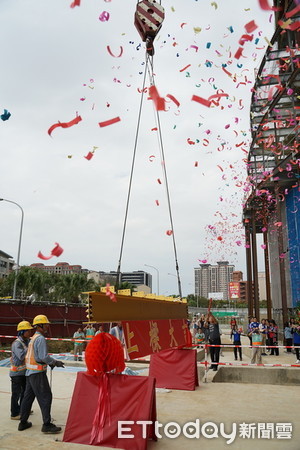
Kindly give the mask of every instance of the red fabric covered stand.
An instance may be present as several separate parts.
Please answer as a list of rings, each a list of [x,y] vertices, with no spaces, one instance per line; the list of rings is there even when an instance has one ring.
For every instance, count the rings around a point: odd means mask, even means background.
[[[155,379],[151,377],[144,377],[115,374],[108,374],[103,377],[89,375],[85,372],[78,372],[66,426],[63,441],[89,445],[135,450],[147,450],[147,439],[156,440],[154,429],[154,423],[156,419]],[[152,425],[147,425],[147,438],[142,438],[142,425],[124,425],[124,434],[133,434],[135,438],[118,438],[118,421],[141,421],[143,420],[152,421]],[[95,421],[99,423],[104,418],[103,426],[95,427]],[[132,430],[125,431],[128,426]],[[98,402],[101,396],[102,401]]]
[[[151,355],[150,364],[149,376],[156,378],[156,387],[183,390],[195,390],[195,387],[199,385],[198,381],[197,362],[197,351],[190,349],[169,349]]]

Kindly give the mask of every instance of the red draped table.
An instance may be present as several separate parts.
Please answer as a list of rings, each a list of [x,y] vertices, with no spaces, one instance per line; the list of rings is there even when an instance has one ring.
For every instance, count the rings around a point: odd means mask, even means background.
[[[150,364],[149,376],[156,378],[156,387],[183,390],[195,390],[195,387],[199,385],[198,381],[197,362],[197,351],[190,349],[167,349],[151,355]]]
[[[132,376],[117,374],[108,374],[103,377],[89,375],[85,372],[78,372],[63,440],[65,442],[70,442],[88,445],[101,446],[133,450],[145,450],[147,446],[147,439],[156,439],[154,431],[154,424],[156,417],[155,379],[152,377]],[[134,438],[118,437],[118,421],[152,421],[152,425],[147,425],[147,435],[144,439],[142,426],[134,423],[126,426],[132,428],[125,434],[133,434]],[[95,427],[95,419],[101,417],[100,427]]]

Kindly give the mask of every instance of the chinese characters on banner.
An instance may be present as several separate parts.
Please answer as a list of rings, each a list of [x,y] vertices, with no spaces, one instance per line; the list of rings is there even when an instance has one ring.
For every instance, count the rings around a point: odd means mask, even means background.
[[[124,321],[122,323],[129,359],[133,359],[159,352],[159,351],[174,347],[189,346],[191,345],[191,335],[185,319],[172,319],[166,320],[161,320]]]

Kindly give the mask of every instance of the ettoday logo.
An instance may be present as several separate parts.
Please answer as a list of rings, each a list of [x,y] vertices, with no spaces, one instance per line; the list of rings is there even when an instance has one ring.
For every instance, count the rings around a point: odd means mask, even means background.
[[[150,421],[118,421],[118,438],[133,439],[137,437],[132,430],[137,431],[136,425],[140,426],[139,435],[141,434],[143,439],[147,439],[147,426],[154,426],[154,431],[157,438],[161,439],[165,437],[171,439],[175,439],[182,435],[189,439],[200,439],[201,436],[208,439],[217,438],[222,437],[226,439],[226,443],[230,444],[235,440],[237,433],[237,424],[233,422],[230,434],[226,432],[224,423],[216,424],[212,422],[206,422],[201,425],[199,418],[194,421],[191,421],[181,425],[174,421],[163,424],[157,421],[154,422]]]
[[[149,433],[151,425],[151,433],[154,433],[158,439],[166,438],[173,439],[183,436],[189,439],[199,439],[202,437],[207,439],[222,438],[226,439],[226,444],[231,444],[237,437],[241,439],[256,439],[268,440],[273,439],[288,440],[293,438],[293,424],[284,422],[271,423],[267,422],[249,423],[232,423],[230,433],[226,432],[224,423],[217,424],[213,422],[206,422],[201,424],[200,419],[193,420],[181,425],[174,421],[163,424],[157,421],[118,421],[118,438],[129,439],[141,438],[146,439]],[[230,425],[226,425],[226,429],[229,431]]]

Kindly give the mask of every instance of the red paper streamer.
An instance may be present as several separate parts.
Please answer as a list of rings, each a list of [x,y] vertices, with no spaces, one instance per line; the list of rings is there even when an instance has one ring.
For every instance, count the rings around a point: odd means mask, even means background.
[[[152,85],[151,87],[150,85],[149,91],[150,99],[152,99],[155,105],[157,111],[165,111],[165,99],[159,96],[156,86]]]
[[[63,250],[58,243],[55,243],[55,247],[52,249],[51,254],[49,257],[45,256],[39,251],[37,256],[41,259],[45,260],[49,260],[50,259],[54,256],[59,257],[63,252]]]
[[[261,9],[266,10],[266,11],[268,10],[279,11],[283,8],[277,7],[279,8],[272,6],[274,7],[270,7],[268,1],[269,0],[259,0],[259,2]]]
[[[296,14],[296,13],[300,11],[300,4],[298,5],[294,8],[294,9],[290,11],[285,14],[286,18],[289,18]]]
[[[173,234],[173,231],[171,230],[167,230],[166,233],[169,237],[170,236]]]
[[[256,29],[259,27],[256,25],[254,20],[251,21],[244,26],[247,33],[251,33]]]
[[[90,160],[91,160],[93,156],[94,156],[92,152],[90,152],[85,156],[84,157],[85,159]]]
[[[123,48],[124,47],[120,46],[120,51],[119,55],[114,55],[111,50],[109,45],[108,47],[107,45],[107,49],[109,53],[112,57],[114,57],[118,58],[122,56],[123,52]]]
[[[99,123],[100,128],[101,127],[105,127],[111,125],[120,121],[121,120],[120,117],[115,117],[115,118],[105,121]]]
[[[73,8],[76,6],[80,6],[80,4],[81,0],[75,0],[71,3],[70,7]]]
[[[166,97],[170,98],[176,105],[178,107],[180,106],[180,102],[172,95],[171,94],[167,94]]]
[[[184,71],[192,65],[190,64],[188,64],[188,65],[178,71],[183,72]]]
[[[194,95],[193,95],[191,100],[194,101],[195,101],[205,106],[209,107],[211,106],[211,102],[210,101],[198,96]]]
[[[81,116],[77,116],[77,117],[69,122],[65,123],[63,123],[59,122],[51,126],[48,130],[49,137],[50,136],[53,131],[55,129],[59,127],[64,128],[68,128],[79,123],[82,119]]]
[[[222,97],[229,97],[229,94],[227,93],[217,93],[219,94],[214,94],[209,97],[208,100],[209,101],[210,101],[215,98],[219,99],[218,100]]]
[[[239,41],[240,46],[241,45],[245,45],[243,44],[248,41],[252,41],[253,39],[253,35],[245,34],[243,35],[242,35]]]
[[[234,56],[234,58],[238,59],[242,56],[243,48],[244,47],[239,47]]]

